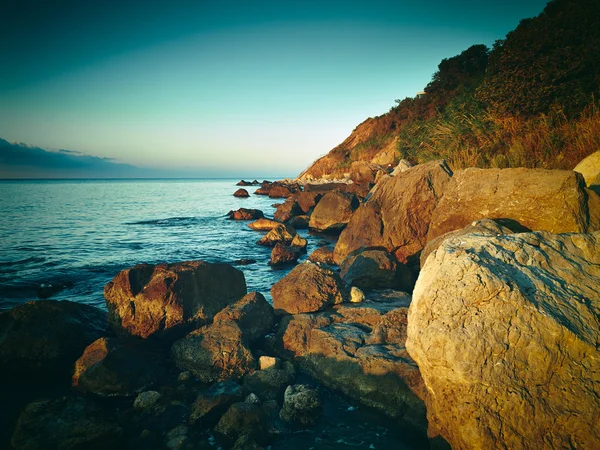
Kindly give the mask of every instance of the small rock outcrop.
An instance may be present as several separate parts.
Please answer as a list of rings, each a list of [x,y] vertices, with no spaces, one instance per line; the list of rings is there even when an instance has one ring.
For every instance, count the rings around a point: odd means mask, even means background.
[[[315,425],[318,421],[322,413],[322,403],[318,391],[309,387],[310,386],[299,384],[301,385],[292,385],[288,386],[284,394],[284,400],[282,409],[280,412],[280,418],[285,422],[291,423],[297,426],[304,427],[309,427]]]
[[[289,225],[285,224],[279,224],[274,228],[270,231],[257,242],[258,245],[268,246],[272,247],[279,243],[287,245],[291,243],[294,238],[296,234],[296,230]]]
[[[568,171],[518,168],[514,169],[484,169],[470,168],[456,172],[444,195],[434,211],[428,235],[428,241],[448,232],[463,228],[472,222],[483,218],[511,220],[530,230],[556,233],[596,231],[589,229],[588,200],[581,175]]]
[[[273,248],[270,256],[269,265],[274,266],[279,266],[289,264],[295,264],[300,256],[300,252],[295,248],[291,246],[287,246],[281,243],[277,243]]]
[[[407,349],[418,365],[430,395],[426,400],[430,426],[438,430],[454,449],[505,447],[513,449],[554,448],[600,448],[600,356],[598,348],[600,329],[600,233],[553,235],[545,231],[493,237],[468,235],[455,240],[446,240],[430,255],[421,271],[408,316]]]
[[[172,358],[179,369],[190,371],[203,382],[212,383],[230,379],[237,380],[256,367],[256,361],[247,345],[247,341],[238,325],[230,319],[208,325],[192,332],[182,339],[175,342],[171,349]]]
[[[229,220],[240,220],[244,221],[249,220],[256,220],[264,217],[264,213],[260,210],[256,209],[238,208],[240,209],[233,211],[228,211],[227,216]]]
[[[354,211],[358,208],[359,204],[357,197],[353,193],[349,193],[337,191],[333,191],[324,195],[320,200],[314,209],[310,217],[309,228],[321,232],[339,232],[346,227]]]
[[[104,292],[111,325],[118,333],[132,335],[146,338],[182,324],[202,323],[213,318],[215,314],[226,306],[237,301],[247,293],[244,273],[227,264],[211,263],[200,261],[188,261],[179,263],[151,265],[147,264],[140,264],[122,271],[110,282],[106,285]]]
[[[252,186],[253,184],[254,183],[250,182],[244,180],[240,180],[237,184],[236,182],[236,186]]]
[[[275,220],[271,220],[266,218],[261,218],[257,220],[248,224],[248,228],[249,227],[254,230],[259,231],[270,231],[277,226],[281,224]]]
[[[1,377],[11,378],[22,381],[35,379],[37,383],[58,378],[68,381],[74,363],[88,345],[106,333],[107,325],[106,313],[89,305],[66,301],[40,300],[19,305],[8,311],[0,313],[0,363],[3,369]]]
[[[241,198],[245,198],[249,197],[249,194],[247,190],[245,189],[239,189],[235,191],[233,195],[235,197]]]
[[[214,322],[233,321],[238,325],[246,339],[251,343],[259,339],[271,330],[275,323],[275,317],[273,307],[269,304],[261,293],[257,292],[251,292],[237,302],[226,307],[214,317]]]
[[[271,290],[275,310],[279,313],[296,314],[300,313],[318,311],[328,306],[341,303],[346,299],[345,289],[342,281],[338,275],[331,270],[323,268],[311,263],[304,263],[296,266],[293,270],[274,285]]]

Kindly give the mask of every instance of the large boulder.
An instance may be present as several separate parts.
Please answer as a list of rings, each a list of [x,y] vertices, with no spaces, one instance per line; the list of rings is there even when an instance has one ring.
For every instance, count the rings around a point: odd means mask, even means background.
[[[354,193],[349,193],[337,191],[333,191],[324,195],[320,200],[312,212],[309,223],[309,228],[321,232],[340,232],[348,223],[353,213],[359,207],[359,201]]]
[[[300,251],[294,247],[290,246],[283,245],[282,243],[277,243],[273,248],[270,256],[269,265],[274,266],[278,266],[290,264],[295,264],[300,256]]]
[[[310,216],[306,215],[301,215],[297,216],[291,217],[287,223],[293,227],[297,230],[300,229],[308,229],[309,227]]]
[[[277,208],[274,214],[274,219],[280,222],[285,222],[289,221],[293,217],[298,216],[304,214],[304,212],[300,206],[294,198],[295,197],[290,197],[282,204]]]
[[[285,224],[279,224],[260,239],[257,243],[259,245],[274,247],[277,243],[281,243],[285,245],[289,245],[293,239],[296,234],[296,230],[292,226]]]
[[[334,252],[335,263],[340,264],[352,252],[362,247],[383,247],[395,255],[397,261],[404,264],[409,263],[418,265],[418,256],[426,243],[431,217],[436,206],[452,176],[452,172],[445,161],[436,161],[416,166],[395,177],[385,177],[373,188],[367,199],[355,212],[347,227],[341,234]]]
[[[225,308],[214,317],[214,323],[230,320],[236,322],[245,338],[251,343],[259,339],[269,332],[275,323],[275,317],[273,307],[269,304],[261,293],[257,292],[251,292],[235,303]]]
[[[84,392],[92,393],[103,397],[122,396],[133,396],[151,387],[158,380],[158,368],[154,358],[133,342],[125,342],[112,338],[100,338],[86,348],[82,355],[76,362],[72,382],[73,386]]]
[[[102,450],[108,448],[123,448],[124,440],[124,433],[122,428],[102,410],[83,398],[76,398],[65,397],[55,400],[39,400],[27,405],[21,414],[11,441],[12,447],[16,450],[35,450],[58,449],[72,450],[79,449]]]
[[[324,246],[318,248],[311,253],[308,258],[309,261],[316,263],[331,265],[335,264],[333,257],[333,253],[334,249],[330,246]]]
[[[0,376],[29,382],[34,378],[36,383],[58,379],[69,380],[73,365],[86,347],[106,333],[107,325],[106,313],[92,306],[66,301],[40,300],[19,305],[8,311],[0,313],[0,363],[3,371]]]
[[[229,220],[254,220],[259,219],[264,217],[263,211],[256,209],[239,208],[238,210],[233,211],[229,211],[227,215]]]
[[[188,261],[179,263],[151,265],[147,264],[140,264],[122,271],[110,282],[106,285],[104,292],[109,315],[109,320],[114,329],[121,334],[135,335],[144,338],[151,336],[180,325],[201,323],[212,319],[214,315],[226,306],[238,300],[247,293],[244,273],[227,264],[211,263],[200,261]]]
[[[261,218],[257,220],[248,224],[248,227],[254,230],[261,231],[270,231],[281,223],[277,221],[264,218]]]
[[[381,295],[375,292],[370,293],[361,304],[342,304],[322,312],[287,316],[282,319],[275,339],[284,356],[293,358],[294,363],[322,384],[329,388],[342,393],[366,405],[377,409],[391,417],[404,419],[423,430],[427,427],[423,399],[426,391],[417,366],[407,353],[402,338],[406,329],[406,317],[410,296],[401,292],[387,291]]]
[[[483,218],[511,220],[530,230],[542,230],[554,233],[577,232],[588,232],[589,224],[588,200],[582,176],[572,171],[567,171],[519,168],[515,169],[485,169],[469,168],[456,173],[433,214],[428,235],[428,241],[451,231],[463,228],[472,222]]]
[[[492,237],[468,235],[455,240],[446,240],[427,260],[420,274],[409,311],[407,350],[418,364],[430,395],[426,400],[430,425],[438,430],[455,449],[489,448],[531,449],[536,448],[600,448],[600,355],[598,346],[600,333],[600,233],[554,235],[544,231]]]
[[[233,195],[234,197],[245,198],[249,197],[249,194],[247,190],[242,188],[241,188],[237,190],[236,190]]]
[[[369,249],[360,249],[350,254],[344,261],[340,267],[340,274],[345,283],[352,286],[356,286],[362,289],[379,288],[394,288],[398,285],[396,274],[398,268],[394,257],[384,249],[378,248],[373,248]]]
[[[384,168],[380,165],[371,163],[367,161],[354,161],[351,165],[349,170],[349,174],[350,178],[354,183],[361,184],[371,184],[375,183],[376,175]]]
[[[588,156],[578,163],[576,167],[573,170],[583,175],[586,185],[589,186],[600,176],[600,151],[596,151]]]
[[[310,214],[313,210],[316,205],[320,200],[323,196],[323,193],[317,192],[301,191],[303,192],[298,192],[294,195],[294,199],[300,207],[304,214]]]
[[[248,347],[248,343],[239,326],[231,320],[226,320],[206,326],[192,332],[182,339],[175,342],[171,349],[172,358],[179,369],[190,371],[203,382],[212,383],[230,379],[235,380],[239,379],[256,367],[256,361]]]
[[[331,270],[323,268],[311,263],[304,263],[295,267],[291,272],[276,283],[271,290],[275,310],[279,313],[295,314],[320,310],[330,305],[342,303],[347,297],[343,283],[339,276]]]
[[[306,385],[299,384],[287,386],[284,396],[283,406],[280,412],[280,418],[285,422],[291,423],[296,426],[305,427],[315,425],[320,418],[322,411],[322,404],[318,391]]]

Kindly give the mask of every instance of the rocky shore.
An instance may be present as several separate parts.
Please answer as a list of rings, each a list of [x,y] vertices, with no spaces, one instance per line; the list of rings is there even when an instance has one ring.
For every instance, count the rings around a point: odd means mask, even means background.
[[[272,304],[259,292],[247,292],[245,273],[229,264],[187,261],[153,265],[143,263],[119,272],[105,288],[106,312],[83,304],[42,300],[26,303],[0,314],[0,354],[3,403],[0,445],[17,449],[141,448],[145,449],[446,448],[599,448],[600,436],[600,196],[593,190],[600,168],[586,165],[585,179],[579,172],[524,169],[468,169],[455,172],[443,160],[412,166],[404,162],[392,168],[372,165],[353,168],[353,182],[259,181],[237,183],[257,190],[236,195],[263,195],[283,200],[271,219],[258,210],[229,211],[228,219],[246,221],[257,237],[257,244],[273,248],[269,264],[294,268],[271,288]],[[320,247],[303,263],[296,263],[308,246],[296,229],[311,229],[310,239],[322,233],[339,236],[334,247]],[[348,425],[357,406],[363,411],[363,422]],[[336,427],[348,427],[345,435],[336,435]]]

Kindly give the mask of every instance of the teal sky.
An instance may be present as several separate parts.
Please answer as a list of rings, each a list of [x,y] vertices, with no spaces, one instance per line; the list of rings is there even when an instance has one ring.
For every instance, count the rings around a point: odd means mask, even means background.
[[[281,1],[277,2],[109,1],[102,2],[60,1],[51,4],[8,0],[0,8],[0,138],[52,149],[74,150],[139,166],[190,170],[200,176],[293,176],[347,137],[355,126],[368,117],[386,113],[397,98],[412,96],[427,84],[442,58],[453,56],[479,42],[489,46],[516,27],[520,19],[539,14],[547,1],[413,1]]]

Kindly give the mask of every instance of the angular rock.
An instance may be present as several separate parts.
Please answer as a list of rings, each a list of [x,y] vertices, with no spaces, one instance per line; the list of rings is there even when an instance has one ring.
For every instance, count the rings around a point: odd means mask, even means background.
[[[238,383],[228,380],[216,384],[212,386],[205,391],[200,393],[192,406],[189,420],[190,424],[194,424],[200,420],[205,424],[215,421],[235,402],[240,401],[243,397],[243,392],[242,388]]]
[[[233,195],[234,197],[245,198],[249,197],[249,194],[247,190],[243,189],[239,189],[235,191]]]
[[[280,223],[274,220],[272,220],[264,218],[260,218],[254,222],[249,223],[248,226],[249,227],[254,230],[261,231],[270,231],[277,226],[281,224]]]
[[[585,158],[577,164],[577,166],[572,170],[583,175],[585,182],[587,186],[591,186],[594,181],[600,176],[600,151],[596,151]]]
[[[346,298],[343,282],[337,274],[330,270],[311,263],[305,263],[295,267],[292,271],[273,286],[271,292],[275,311],[281,313],[294,314],[317,311],[331,305],[342,303]]]
[[[334,191],[324,195],[319,202],[311,215],[309,223],[309,228],[321,232],[339,232],[346,227],[353,213],[359,207],[359,202],[355,194],[349,193]]]
[[[340,274],[345,283],[352,286],[356,286],[362,289],[383,288],[392,288],[397,286],[398,282],[396,278],[397,265],[393,256],[388,253],[385,249],[360,249],[350,254],[343,262],[340,267]]]
[[[296,247],[286,246],[281,243],[277,243],[273,248],[270,258],[269,265],[274,266],[289,264],[295,264],[297,261],[300,254],[299,250]]]
[[[315,250],[309,255],[308,260],[315,263],[320,263],[330,265],[334,265],[335,263],[333,257],[333,248],[330,246],[323,246]]]
[[[295,216],[289,219],[288,224],[298,230],[299,229],[308,229],[309,227],[309,223],[310,217],[307,215],[298,215],[300,216]]]
[[[285,224],[279,224],[260,239],[257,243],[259,245],[269,246],[272,247],[279,243],[287,245],[291,243],[293,239],[296,234],[296,230],[289,225]]]
[[[361,303],[364,299],[365,297],[363,291],[358,288],[354,286],[352,286],[350,292],[350,302],[353,303]]]
[[[259,366],[260,370],[276,369],[280,369],[281,362],[279,358],[267,356],[261,356],[259,359]]]
[[[270,188],[268,194],[269,198],[287,198],[291,196],[295,193],[299,191],[300,189],[299,185],[295,184],[285,184],[273,183]]]
[[[233,211],[229,211],[227,215],[229,220],[254,220],[259,219],[264,217],[263,211],[256,209],[239,208],[238,210]]]
[[[113,419],[106,417],[105,413],[84,398],[74,398],[64,397],[56,400],[40,400],[29,404],[22,412],[11,440],[12,447],[16,450],[79,449],[101,450],[108,448],[121,448],[124,443],[124,431]]]
[[[318,392],[306,385],[300,385],[287,386],[285,392],[283,406],[280,412],[280,418],[285,422],[292,423],[298,426],[306,427],[315,425],[318,421],[322,413],[322,403]]]
[[[234,442],[242,436],[247,436],[259,443],[264,443],[268,441],[267,420],[267,416],[260,406],[243,402],[239,402],[233,404],[221,418],[215,428],[215,432]]]
[[[138,411],[146,412],[153,408],[161,397],[160,393],[156,391],[146,391],[139,394],[136,398],[134,402],[134,409]]]
[[[179,369],[190,371],[203,382],[210,383],[231,379],[237,380],[256,367],[256,362],[239,327],[235,322],[228,320],[208,325],[192,332],[182,339],[175,342],[171,349],[173,360]]]
[[[235,303],[230,305],[214,316],[214,323],[230,320],[236,322],[241,330],[244,337],[251,343],[262,337],[269,332],[275,323],[275,317],[273,307],[269,304],[261,293],[257,292],[251,292]]]
[[[294,382],[295,376],[294,372],[282,367],[282,369],[272,368],[265,370],[259,370],[245,376],[243,384],[246,390],[255,394],[263,401],[274,400],[281,402],[285,389]]]
[[[277,209],[274,214],[274,219],[280,222],[287,222],[293,217],[304,214],[304,212],[300,206],[293,197],[289,197],[282,205],[280,205]]]
[[[151,387],[158,380],[158,369],[156,363],[136,345],[119,341],[113,338],[100,338],[86,348],[82,356],[76,361],[72,382],[73,386],[84,392],[89,392],[103,397],[120,396],[130,396],[135,395]]]
[[[402,158],[393,170],[391,174],[391,176],[396,176],[404,172],[413,167],[414,167],[414,165],[408,161]]]
[[[294,238],[290,244],[290,247],[301,253],[306,253],[306,249],[308,244],[308,241],[300,236],[299,234],[295,234]]]
[[[479,169],[472,168],[458,171],[449,184],[432,217],[428,237],[428,241],[448,232],[463,228],[472,222],[483,218],[498,219],[509,219],[530,230],[541,230],[557,233],[595,231],[588,230],[589,220],[585,187],[581,176],[572,171],[533,169]]]
[[[432,214],[453,173],[444,161],[435,161],[417,166],[405,171],[401,175],[382,179],[372,190],[366,201],[355,211],[347,227],[341,234],[334,252],[334,261],[340,265],[350,253],[362,247],[383,247],[395,255],[397,261],[404,264],[418,265],[418,255],[426,243]]]
[[[174,264],[140,264],[122,271],[110,282],[106,285],[104,292],[111,325],[118,333],[138,336],[146,338],[177,326],[187,324],[191,325],[212,319],[215,314],[226,306],[238,300],[247,293],[244,273],[227,264],[211,263],[200,261],[188,261]]]
[[[37,383],[59,379],[68,381],[71,374],[74,363],[88,345],[106,333],[107,324],[106,313],[98,309],[88,305],[66,301],[40,300],[19,305],[8,311],[0,313],[0,364],[3,368],[0,377],[25,382],[35,379]]]
[[[236,182],[236,186],[252,186],[253,184],[252,182],[244,181],[246,180],[242,180],[237,183]]]
[[[446,240],[427,260],[420,274],[409,311],[407,348],[419,366],[430,395],[426,401],[430,424],[455,448],[509,448],[513,449],[550,448],[598,448],[600,443],[600,357],[598,346],[600,331],[600,233],[553,235],[544,231],[492,237],[469,235],[457,240]]]
[[[320,200],[323,196],[323,193],[317,192],[313,192],[301,191],[303,192],[298,192],[294,195],[294,199],[300,207],[304,214],[310,214],[316,205]]]

